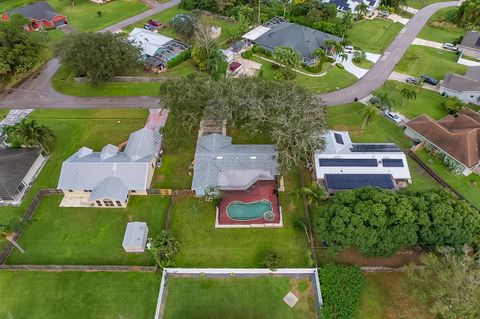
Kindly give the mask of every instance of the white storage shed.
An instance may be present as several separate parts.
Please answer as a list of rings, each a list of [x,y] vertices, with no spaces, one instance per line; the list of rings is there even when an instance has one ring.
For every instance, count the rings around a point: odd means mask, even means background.
[[[131,222],[127,224],[127,225],[123,241],[122,246],[127,253],[140,253],[144,252],[145,246],[147,241],[148,231],[148,227],[146,223],[142,222]]]

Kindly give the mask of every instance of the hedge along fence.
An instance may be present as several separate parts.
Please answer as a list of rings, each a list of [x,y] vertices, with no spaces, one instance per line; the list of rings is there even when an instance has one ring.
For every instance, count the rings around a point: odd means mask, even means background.
[[[186,49],[188,50],[183,51],[178,55],[169,61],[167,63],[167,68],[172,68],[177,65],[185,61],[190,58],[191,58],[191,54],[192,50],[191,48]]]

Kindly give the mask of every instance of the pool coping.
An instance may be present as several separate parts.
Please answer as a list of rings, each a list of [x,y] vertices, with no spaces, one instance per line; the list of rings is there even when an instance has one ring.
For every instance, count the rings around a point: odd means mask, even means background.
[[[283,227],[283,215],[282,208],[279,204],[279,215],[280,219],[278,223],[274,223],[252,224],[220,224],[219,221],[219,209],[217,205],[216,209],[215,224],[215,228],[279,228]]]
[[[168,284],[168,276],[178,276],[203,277],[207,276],[215,278],[230,277],[236,276],[241,277],[283,276],[287,277],[298,276],[310,277],[314,286],[314,298],[316,306],[317,318],[320,318],[320,311],[323,304],[323,300],[321,290],[321,284],[319,278],[319,270],[316,268],[281,268],[273,270],[264,268],[163,268],[162,277],[158,295],[155,315],[154,319],[162,319],[164,314]]]

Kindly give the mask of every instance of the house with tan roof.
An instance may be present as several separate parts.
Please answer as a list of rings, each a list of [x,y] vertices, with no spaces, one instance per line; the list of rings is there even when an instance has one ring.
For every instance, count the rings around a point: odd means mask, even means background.
[[[437,121],[424,114],[406,123],[405,134],[415,140],[424,143],[426,147],[435,149],[445,155],[444,162],[463,175],[468,175],[473,172],[480,173],[480,114],[468,108],[463,108],[456,117],[449,115],[442,119]]]

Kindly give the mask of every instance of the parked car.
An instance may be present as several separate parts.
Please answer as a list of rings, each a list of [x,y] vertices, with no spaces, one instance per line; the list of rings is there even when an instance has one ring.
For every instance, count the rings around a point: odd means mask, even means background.
[[[421,78],[424,82],[435,86],[435,84],[436,86],[439,82],[440,81],[428,75],[425,74],[421,76]]]
[[[418,85],[420,82],[420,80],[418,78],[414,77],[409,77],[406,79],[406,83],[414,85]]]
[[[402,121],[400,117],[397,115],[391,112],[385,112],[385,114],[387,117],[389,119],[394,122],[398,124],[399,123]]]
[[[344,49],[345,53],[353,53],[354,51],[354,47],[349,45],[345,46]]]
[[[369,100],[368,102],[373,105],[377,105],[378,106],[380,102],[380,99],[376,96],[372,96]]]
[[[442,47],[444,49],[453,51],[457,51],[457,49],[453,44],[449,43],[444,43]]]
[[[378,15],[381,17],[387,17],[389,16],[389,12],[384,10],[380,10],[379,12],[378,10]]]
[[[162,26],[161,25],[161,23],[157,20],[150,19],[149,21],[148,19],[148,24],[152,25],[156,27]]]
[[[147,23],[143,25],[144,29],[151,31],[154,31],[158,28],[148,23]]]

